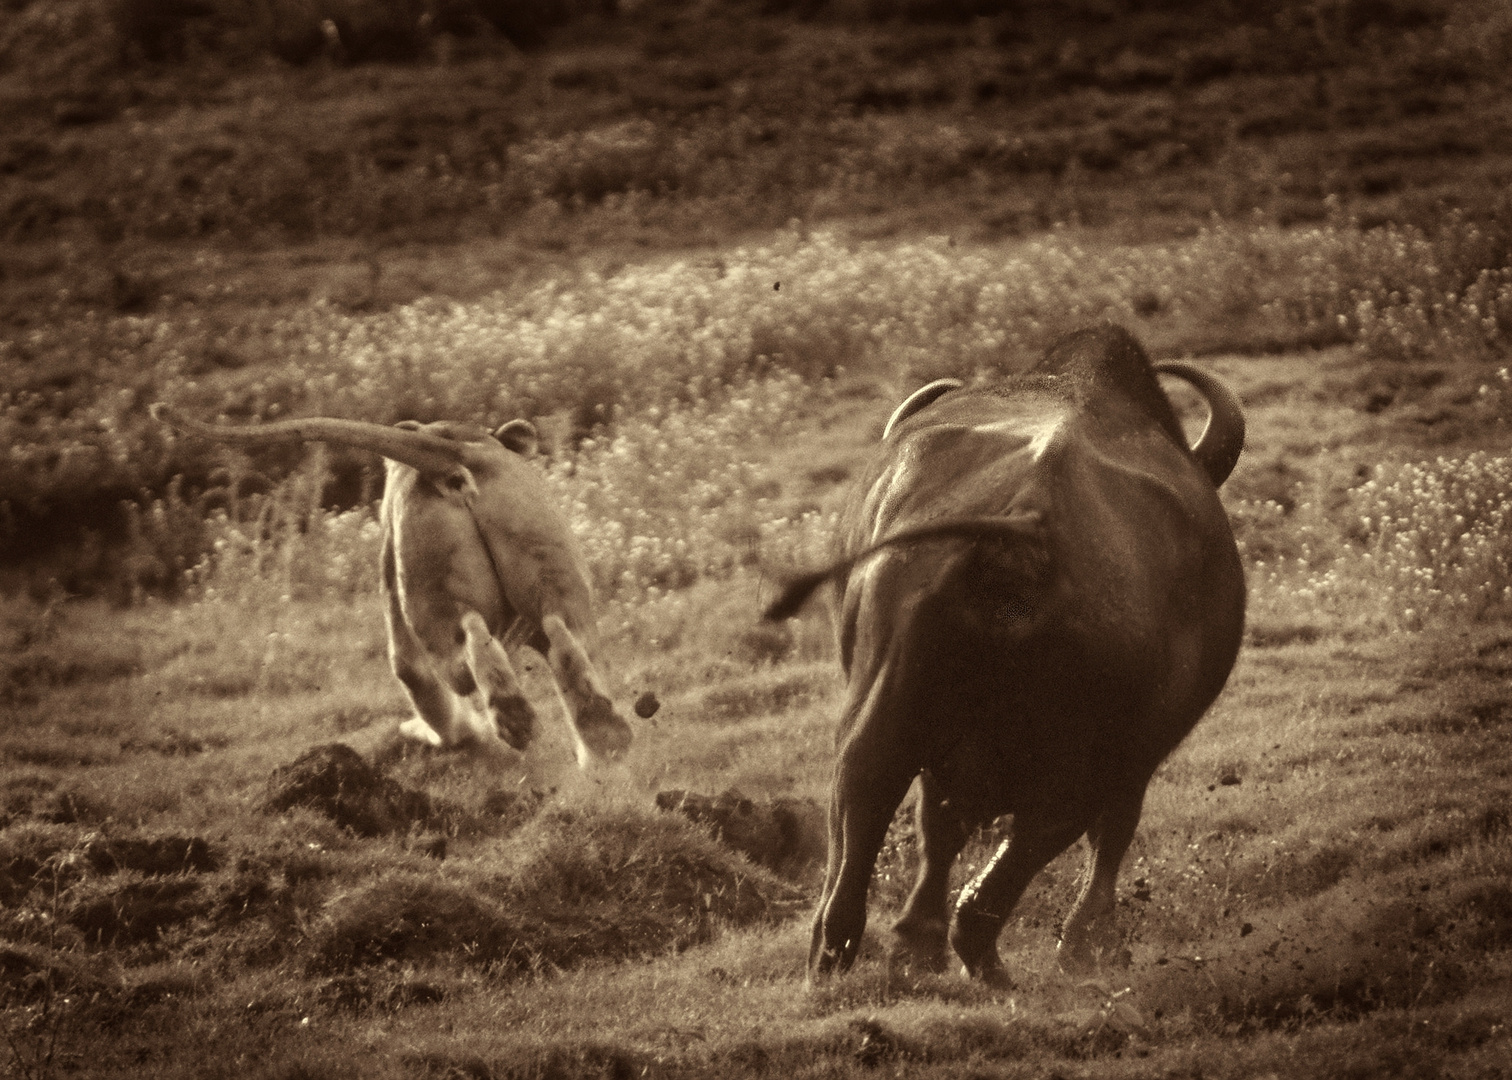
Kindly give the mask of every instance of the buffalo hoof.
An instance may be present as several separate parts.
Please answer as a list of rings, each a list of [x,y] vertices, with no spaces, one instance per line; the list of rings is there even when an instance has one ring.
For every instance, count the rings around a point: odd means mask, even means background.
[[[965,977],[979,982],[993,990],[1006,991],[1015,989],[1015,984],[999,960],[995,958],[991,964],[976,968],[963,964],[962,973]]]
[[[807,987],[813,988],[828,982],[834,977],[843,974],[850,965],[839,950],[825,949],[810,961],[806,974],[805,982]]]
[[[859,931],[852,936],[841,932],[826,935],[820,930],[816,929],[810,948],[807,978],[808,984],[812,986],[826,981],[828,977],[842,975],[852,967],[861,950],[861,935]],[[841,942],[838,946],[829,943],[837,939]]]
[[[1106,968],[1128,968],[1132,961],[1131,951],[1120,943],[1105,945],[1093,945],[1089,944],[1069,945],[1063,940],[1057,947],[1057,962],[1061,970],[1073,975],[1087,975]]]
[[[963,907],[958,909],[949,931],[949,945],[963,963],[969,975],[974,978],[984,978],[984,973],[1001,966],[997,949],[997,940],[1002,927],[1002,920],[986,912]]]
[[[911,924],[900,921],[893,928],[887,955],[889,970],[895,974],[939,974],[947,971],[947,926],[942,922],[932,921],[920,924]]]
[[[953,940],[952,944],[962,961],[962,972],[967,978],[981,982],[995,989],[1012,989],[1014,985],[1013,981],[1006,973],[994,943],[982,950],[963,952],[958,941]]]

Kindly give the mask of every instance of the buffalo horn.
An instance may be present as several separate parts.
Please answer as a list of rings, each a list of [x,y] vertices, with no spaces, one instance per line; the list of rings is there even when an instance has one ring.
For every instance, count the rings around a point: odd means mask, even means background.
[[[1192,385],[1207,400],[1209,419],[1191,452],[1215,485],[1220,486],[1228,478],[1242,451],[1245,437],[1245,421],[1240,401],[1223,382],[1207,371],[1182,362],[1165,362],[1155,366],[1158,372],[1178,377]]]

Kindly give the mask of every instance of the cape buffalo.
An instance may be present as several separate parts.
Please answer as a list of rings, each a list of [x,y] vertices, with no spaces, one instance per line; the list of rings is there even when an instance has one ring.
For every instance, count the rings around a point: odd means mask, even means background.
[[[767,617],[790,616],[821,582],[834,579],[840,659],[847,677],[830,798],[828,869],[812,935],[810,976],[849,967],[865,929],[868,882],[889,823],[915,777],[921,778],[916,821],[922,852],[918,879],[894,930],[901,955],[933,965],[943,962],[947,940],[971,976],[1007,983],[996,946],[999,932],[1033,875],[1085,833],[1089,842],[1088,871],[1059,943],[1062,964],[1076,969],[1113,956],[1119,941],[1113,921],[1116,872],[1136,830],[1147,785],[1156,767],[1196,723],[1226,682],[1241,641],[1246,587],[1231,528],[1216,491],[1241,454],[1245,424],[1237,399],[1213,376],[1183,363],[1152,366],[1138,342],[1120,327],[1101,325],[1062,337],[1030,371],[969,389],[953,379],[932,383],[900,405],[841,519],[841,560],[792,584]],[[973,829],[1011,813],[1010,837],[960,894],[952,920],[947,912],[950,867]],[[1155,372],[1184,378],[1206,399],[1211,416],[1191,448]]]

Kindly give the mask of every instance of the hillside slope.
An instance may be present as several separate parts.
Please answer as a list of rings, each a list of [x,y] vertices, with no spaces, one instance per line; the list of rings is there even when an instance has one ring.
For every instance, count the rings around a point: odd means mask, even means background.
[[[544,34],[527,53],[497,34],[430,33],[404,62],[358,62],[360,51],[298,57],[248,21],[251,4],[218,0],[179,27],[176,50],[143,49],[130,0],[12,0],[0,46],[0,314],[12,327],[94,308],[143,312],[184,291],[201,248],[333,243],[300,259],[383,263],[389,247],[501,236],[526,253],[623,246],[685,247],[798,220],[855,222],[871,232],[922,227],[987,238],[1070,224],[1150,238],[1257,211],[1279,224],[1323,219],[1331,198],[1371,220],[1434,222],[1447,205],[1484,210],[1512,177],[1512,99],[1507,92],[1512,21],[1500,4],[1424,0],[1246,5],[1210,0],[1182,4],[1103,0],[850,7],[820,5],[773,15],[782,5],[645,3],[618,15],[583,15]],[[332,1],[333,26],[398,17],[416,5]],[[326,9],[314,4],[283,11],[293,25]],[[392,301],[358,279],[357,300]]]

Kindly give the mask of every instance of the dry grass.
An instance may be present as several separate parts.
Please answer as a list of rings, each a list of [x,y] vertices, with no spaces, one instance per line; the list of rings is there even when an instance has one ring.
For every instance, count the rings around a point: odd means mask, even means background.
[[[407,707],[386,666],[372,582],[360,566],[329,568],[371,541],[359,517],[252,531],[199,572],[184,603],[7,602],[3,685],[12,722],[0,736],[0,875],[10,1064],[38,1075],[495,1076],[960,1074],[1012,1077],[1077,1070],[1094,1076],[1413,1073],[1492,1077],[1506,1054],[1512,860],[1506,768],[1512,647],[1498,605],[1424,604],[1409,631],[1397,582],[1459,564],[1482,519],[1468,514],[1457,547],[1400,547],[1402,573],[1382,574],[1378,539],[1352,512],[1367,503],[1433,527],[1498,492],[1467,481],[1502,466],[1472,453],[1503,430],[1485,395],[1441,388],[1486,377],[1478,364],[1378,409],[1369,360],[1342,351],[1215,362],[1249,407],[1251,444],[1227,491],[1252,570],[1251,641],[1220,703],[1157,775],[1122,880],[1121,916],[1134,966],[1079,985],[1057,973],[1052,946],[1079,868],[1076,852],[1051,864],[1004,933],[1018,987],[993,992],[951,976],[892,976],[874,940],[851,976],[814,990],[801,985],[813,866],[778,879],[652,803],[659,789],[823,798],[838,684],[821,615],[765,631],[753,622],[772,571],[737,557],[681,582],[638,577],[610,587],[603,617],[616,696],[654,690],[664,703],[621,768],[583,778],[554,728],[526,760],[497,765],[395,749],[390,732]],[[668,445],[709,446],[704,475],[769,477],[763,513],[828,515],[896,392],[861,379],[807,397],[775,385],[786,419],[762,438],[746,404],[691,409],[667,429]],[[339,739],[365,752],[395,784],[427,795],[435,815],[383,836],[357,837],[310,808],[266,812],[274,772],[306,748]],[[632,520],[641,499],[681,513],[689,472],[633,419],[608,442],[580,447],[581,474],[560,474],[563,494]],[[911,877],[912,836],[900,817],[873,888],[876,926],[900,903]],[[705,504],[717,549],[722,507],[747,522],[755,503]],[[968,847],[961,876],[991,851],[985,836]],[[524,671],[528,691],[547,701],[538,661]],[[273,502],[299,506],[301,479]],[[1422,408],[1451,414],[1425,427]],[[666,471],[615,463],[668,461]]]
[[[0,44],[0,445],[0,561],[40,560],[69,592],[172,594],[213,539],[197,526],[204,504],[267,486],[216,454],[166,440],[142,411],[157,396],[246,420],[298,410],[375,419],[563,414],[570,439],[678,404],[722,408],[718,395],[779,371],[814,380],[842,369],[900,379],[990,366],[1042,344],[1060,325],[1105,315],[1138,321],[1158,352],[1263,352],[1345,341],[1417,363],[1503,355],[1508,322],[1504,15],[1494,3],[1290,1],[1242,12],[1223,0],[1128,10],[1113,20],[1105,2],[747,4],[653,0],[605,17],[595,4],[482,0],[213,0],[167,7],[139,0],[7,0]],[[666,537],[642,533],[651,543],[613,578],[686,580],[689,568],[669,566]],[[357,459],[336,455],[327,503],[358,506],[375,478]],[[504,41],[521,13],[557,30],[548,48],[524,53]],[[293,469],[294,454],[258,461],[274,481]]]
[[[1507,508],[1508,211],[1479,204],[1505,149],[1488,101],[1504,78],[1504,19],[1494,5],[1310,4],[1307,22],[1205,27],[1182,52],[1153,8],[1116,29],[1091,21],[1075,50],[1035,3],[1021,25],[871,26],[898,5],[833,6],[830,23],[653,10],[615,41],[426,67],[215,68],[229,39],[189,36],[186,67],[89,65],[92,3],[1,3],[25,14],[0,28],[0,107],[24,126],[4,145],[0,303],[0,539],[49,551],[40,573],[6,570],[0,634],[0,1058],[15,1075],[298,1078],[696,1076],[1502,1076],[1512,1041],[1512,890]],[[761,867],[654,799],[666,789],[802,801],[825,798],[840,680],[821,613],[772,628],[755,622],[779,575],[821,559],[844,490],[896,401],[923,379],[1015,368],[1069,323],[1126,321],[1161,354],[1199,354],[1238,389],[1251,423],[1248,450],[1224,491],[1252,583],[1247,647],[1220,703],[1158,773],[1120,887],[1132,967],[1075,983],[1055,968],[1053,943],[1080,869],[1073,851],[1038,878],[1005,933],[1016,989],[891,972],[876,933],[851,976],[811,989],[801,982],[814,863]],[[541,660],[522,654],[522,680],[548,722],[529,758],[488,762],[405,749],[393,737],[409,706],[388,670],[376,589],[373,464],[337,453],[269,452],[252,459],[166,437],[144,414],[157,396],[243,422],[296,413],[538,420],[552,482],[592,562],[614,697],[661,699],[622,765],[586,776],[575,769]],[[282,798],[295,759],[338,743],[362,753],[384,805],[345,828],[318,798]],[[884,927],[913,877],[912,826],[899,816],[873,884],[874,926]],[[1425,199],[1468,191],[1486,213],[1407,223]],[[117,203],[97,200],[76,159],[134,186]],[[300,249],[239,250],[227,240],[316,237]],[[958,881],[991,853],[991,830],[968,844]],[[713,52],[701,18],[741,30]],[[57,78],[17,92],[33,60]],[[143,123],[115,117],[130,89]],[[97,165],[151,160],[141,175]]]

